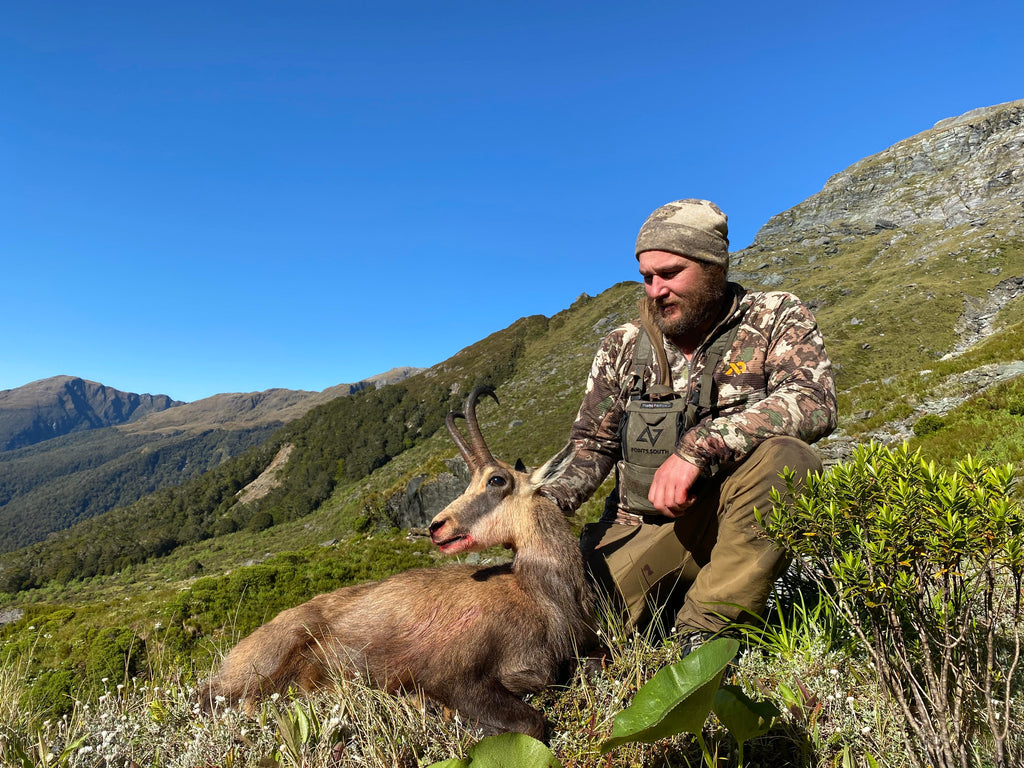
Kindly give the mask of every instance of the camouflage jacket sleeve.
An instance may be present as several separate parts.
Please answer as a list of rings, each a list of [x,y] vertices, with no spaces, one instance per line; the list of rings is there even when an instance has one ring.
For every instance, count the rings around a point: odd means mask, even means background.
[[[837,424],[837,406],[831,365],[817,324],[812,314],[795,296],[782,292],[752,293],[735,342],[715,373],[716,410],[683,435],[677,447],[677,453],[709,475],[715,466],[727,467],[741,462],[764,440],[777,435],[794,436],[810,444],[830,433]],[[700,376],[700,371],[695,369],[692,380]]]
[[[563,511],[574,511],[595,492],[621,457],[619,426],[634,378],[631,369],[633,347],[638,329],[638,325],[630,323],[619,327],[605,338],[595,356],[587,382],[585,394],[567,444],[551,461],[561,467],[556,480],[545,487],[544,493],[555,501]]]

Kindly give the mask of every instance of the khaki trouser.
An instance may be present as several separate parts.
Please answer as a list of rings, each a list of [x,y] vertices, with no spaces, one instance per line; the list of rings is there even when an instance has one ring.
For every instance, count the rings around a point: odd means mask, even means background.
[[[785,484],[778,474],[788,466],[799,478],[822,468],[819,457],[809,446],[794,437],[775,437],[764,442],[737,468],[717,475],[698,491],[698,500],[677,519],[647,515],[639,525],[603,521],[586,526],[580,543],[590,571],[599,584],[618,595],[630,626],[645,626],[656,620],[667,624],[678,605],[675,623],[678,632],[717,631],[735,621],[747,621],[763,612],[774,582],[788,566],[788,559],[765,535],[755,519],[754,508],[765,514],[771,514],[770,490],[774,487],[785,493]]]

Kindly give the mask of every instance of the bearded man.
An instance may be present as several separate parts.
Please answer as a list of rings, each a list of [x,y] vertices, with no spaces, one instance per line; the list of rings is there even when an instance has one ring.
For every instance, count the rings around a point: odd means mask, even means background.
[[[800,478],[822,466],[811,444],[836,428],[837,407],[831,366],[813,314],[791,293],[749,291],[728,280],[728,218],[710,201],[685,199],[655,209],[639,231],[635,251],[646,294],[641,301],[641,319],[619,327],[605,338],[594,360],[581,408],[559,460],[563,467],[558,481],[544,490],[568,514],[590,497],[614,467],[617,481],[600,522],[585,527],[581,542],[591,576],[620,601],[630,625],[643,625],[658,619],[666,629],[669,621],[692,644],[763,613],[772,585],[788,564],[783,553],[764,536],[754,513],[771,514],[770,489],[786,490],[780,474],[787,467]]]

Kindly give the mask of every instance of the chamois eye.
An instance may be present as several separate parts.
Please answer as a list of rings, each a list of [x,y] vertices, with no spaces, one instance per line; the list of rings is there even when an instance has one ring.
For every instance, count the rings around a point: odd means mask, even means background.
[[[503,476],[499,475],[493,475],[487,482],[488,485],[496,488],[503,487],[507,484],[506,480]]]

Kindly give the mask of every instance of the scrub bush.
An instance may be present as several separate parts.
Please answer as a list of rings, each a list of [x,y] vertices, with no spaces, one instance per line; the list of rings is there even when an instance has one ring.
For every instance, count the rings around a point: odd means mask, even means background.
[[[988,466],[971,458],[960,461],[952,471],[941,471],[905,446],[893,450],[872,444],[858,448],[850,461],[808,479],[802,496],[796,493],[794,476],[787,476],[790,495],[774,494],[774,514],[763,522],[769,534],[787,549],[843,615],[877,670],[882,687],[894,699],[903,714],[906,744],[915,765],[948,768],[985,764],[1006,768],[1023,764],[1024,747],[1013,726],[1024,718],[1021,641],[1024,618],[1021,587],[1024,576],[1024,508],[1013,497],[1013,466]]]

